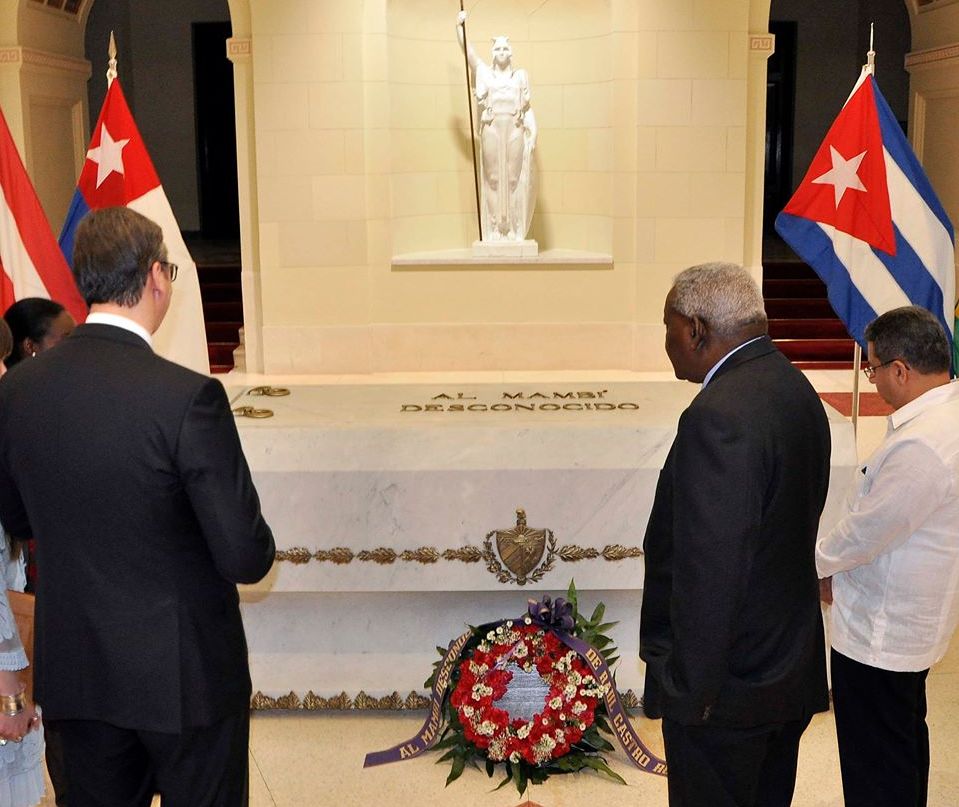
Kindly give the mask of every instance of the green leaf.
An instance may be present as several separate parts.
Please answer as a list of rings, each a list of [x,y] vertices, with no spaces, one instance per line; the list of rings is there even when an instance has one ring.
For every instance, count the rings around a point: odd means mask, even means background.
[[[520,796],[524,794],[528,786],[527,778],[523,763],[521,762],[514,767],[514,780]]]
[[[605,612],[605,607],[604,603],[600,602],[594,610],[589,622],[594,625],[598,624],[602,617]]]
[[[505,777],[495,789],[494,787],[494,792],[501,789],[511,783],[513,778],[510,766],[507,764]]]
[[[595,626],[595,630],[599,633],[605,634],[614,627],[619,624],[619,621],[612,622],[600,624]]]
[[[446,786],[447,786],[461,776],[465,767],[465,759],[461,757],[457,757],[453,760],[450,773],[446,781]]]
[[[436,761],[436,765],[451,759],[457,755],[457,749],[450,749]]]
[[[487,758],[485,768],[486,768],[486,772],[489,778],[493,777],[495,769],[495,764],[491,759]]]
[[[573,605],[574,610],[578,611],[578,596],[574,580],[572,577],[568,587],[566,599]]]
[[[627,782],[622,777],[611,769],[601,757],[587,757],[585,760],[587,767],[603,773],[622,784],[626,786]]]

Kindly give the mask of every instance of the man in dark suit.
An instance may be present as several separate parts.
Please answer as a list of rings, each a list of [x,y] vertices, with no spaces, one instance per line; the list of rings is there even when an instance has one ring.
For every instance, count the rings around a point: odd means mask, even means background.
[[[265,523],[222,384],[154,355],[150,339],[167,312],[177,267],[168,263],[160,227],[130,209],[110,208],[89,214],[77,231],[74,259],[76,283],[92,310],[86,323],[55,349],[17,367],[0,384],[0,519],[15,537],[36,537],[38,550],[35,697],[63,738],[71,807],[144,807],[158,790],[166,807],[247,804],[250,676],[236,583],[258,581],[270,570],[275,550],[272,533]]]
[[[800,736],[814,713],[828,709],[823,628],[814,555],[819,518],[825,502],[829,471],[830,435],[823,406],[809,383],[770,342],[761,292],[741,266],[706,263],[678,274],[665,302],[666,350],[677,377],[704,385],[680,419],[677,434],[662,470],[645,538],[645,576],[640,653],[647,666],[644,705],[647,716],[663,718],[671,807],[786,807],[792,801]]]

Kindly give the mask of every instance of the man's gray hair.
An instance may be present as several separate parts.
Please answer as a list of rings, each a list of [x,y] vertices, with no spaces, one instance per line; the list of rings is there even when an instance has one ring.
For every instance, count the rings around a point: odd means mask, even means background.
[[[745,327],[758,324],[766,325],[767,321],[762,295],[759,287],[743,267],[733,263],[713,262],[691,267],[678,274],[674,281],[671,305],[676,312],[688,318],[697,317],[706,323],[716,333],[723,336],[735,335]]]

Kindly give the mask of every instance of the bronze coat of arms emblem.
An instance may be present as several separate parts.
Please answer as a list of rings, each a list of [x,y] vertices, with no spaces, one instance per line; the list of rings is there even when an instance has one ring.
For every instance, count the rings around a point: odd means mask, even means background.
[[[525,510],[517,509],[516,514],[517,518],[515,527],[488,533],[484,542],[484,557],[489,571],[494,574],[500,582],[513,582],[522,586],[529,582],[537,582],[552,568],[555,556],[556,542],[551,530],[530,528],[527,524]],[[492,540],[495,536],[496,552],[494,552]],[[545,552],[547,560],[540,564]]]

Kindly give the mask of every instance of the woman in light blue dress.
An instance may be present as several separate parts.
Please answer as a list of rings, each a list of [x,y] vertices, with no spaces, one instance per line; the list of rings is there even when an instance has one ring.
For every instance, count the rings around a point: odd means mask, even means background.
[[[0,804],[4,807],[32,807],[40,802],[44,793],[43,760],[43,739],[39,716],[35,708],[23,695],[24,687],[20,673],[28,664],[6,593],[8,588],[21,589],[25,580],[20,564],[11,561],[8,541],[0,527]],[[10,352],[12,339],[4,321],[0,320],[0,377],[6,371],[2,361]]]

